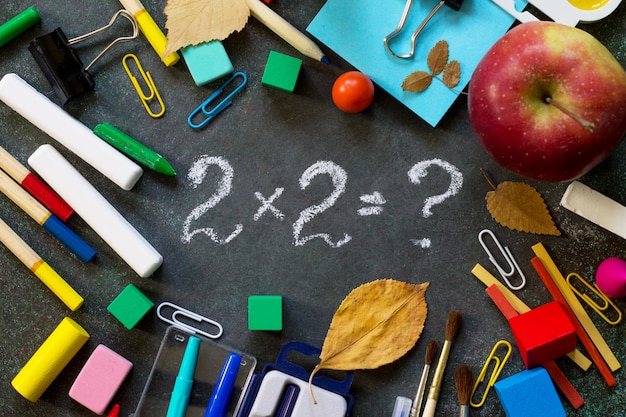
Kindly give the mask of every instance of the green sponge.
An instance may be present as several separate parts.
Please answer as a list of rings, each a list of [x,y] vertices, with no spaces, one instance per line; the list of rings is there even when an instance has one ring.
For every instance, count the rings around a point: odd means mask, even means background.
[[[270,52],[262,79],[262,84],[268,86],[292,93],[294,91],[302,64],[302,60],[274,51],[270,51]]]
[[[282,296],[266,296],[256,295],[248,297],[248,330],[271,330],[273,331],[282,330]]]
[[[110,304],[106,309],[129,330],[133,328],[155,304],[136,287],[132,284],[129,284]]]

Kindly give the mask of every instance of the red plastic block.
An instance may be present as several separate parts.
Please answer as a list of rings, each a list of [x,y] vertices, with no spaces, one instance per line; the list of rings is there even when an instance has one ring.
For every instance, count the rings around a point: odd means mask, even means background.
[[[509,319],[509,323],[523,360],[527,368],[532,368],[565,355],[575,350],[577,341],[575,328],[560,303],[554,301],[533,309],[525,313]]]

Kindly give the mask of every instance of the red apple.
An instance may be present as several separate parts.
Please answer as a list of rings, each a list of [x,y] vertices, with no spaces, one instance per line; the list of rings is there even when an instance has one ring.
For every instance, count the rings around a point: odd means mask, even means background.
[[[500,165],[523,177],[536,180],[556,182],[572,180],[585,174],[608,157],[626,134],[626,70],[598,40],[583,30],[551,22],[531,22],[516,26],[496,42],[479,63],[472,76],[469,86],[468,108],[471,124],[486,152]]]

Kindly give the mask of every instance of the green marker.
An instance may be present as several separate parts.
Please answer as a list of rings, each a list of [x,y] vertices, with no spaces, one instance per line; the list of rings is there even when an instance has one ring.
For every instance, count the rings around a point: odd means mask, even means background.
[[[29,7],[5,23],[0,26],[0,48],[4,45],[24,32],[28,29],[41,21],[41,17],[38,12],[34,7]]]
[[[177,175],[172,166],[159,154],[149,148],[108,123],[100,123],[93,129],[94,133],[108,143],[127,155],[144,165],[152,169],[157,172],[170,176]]]

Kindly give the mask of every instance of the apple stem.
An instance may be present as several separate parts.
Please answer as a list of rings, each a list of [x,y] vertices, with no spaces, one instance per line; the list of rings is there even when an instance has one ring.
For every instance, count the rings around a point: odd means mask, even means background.
[[[483,176],[488,183],[492,188],[494,191],[497,190],[497,186],[495,184],[484,169],[481,166],[480,170]]]
[[[550,97],[546,97],[545,100],[547,103],[555,107],[570,117],[582,126],[582,127],[591,132],[593,132],[595,128],[594,124],[586,120],[575,114],[561,104]]]

